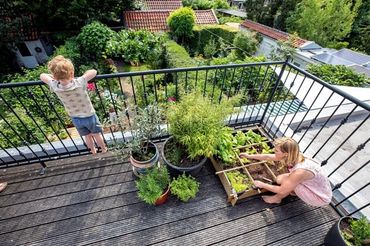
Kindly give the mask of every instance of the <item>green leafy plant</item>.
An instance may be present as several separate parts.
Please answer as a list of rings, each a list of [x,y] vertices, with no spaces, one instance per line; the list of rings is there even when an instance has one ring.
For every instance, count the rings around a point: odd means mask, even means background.
[[[169,131],[172,135],[175,141],[184,145],[191,159],[202,156],[209,157],[216,153],[220,141],[219,134],[224,126],[224,121],[229,114],[233,111],[231,100],[222,100],[221,104],[213,103],[208,98],[204,98],[200,93],[192,92],[182,97],[180,101],[169,106],[167,112],[167,118],[169,125]]]
[[[236,47],[235,52],[237,58],[242,60],[247,56],[252,56],[257,50],[258,41],[250,34],[246,32],[239,32],[235,37],[233,43],[234,47]]]
[[[137,181],[135,181],[136,187],[138,190],[138,197],[143,201],[149,204],[155,204],[156,200],[162,195],[164,191],[168,186],[170,182],[170,177],[167,169],[164,165],[160,167],[155,167],[148,170],[146,175],[141,175]]]
[[[107,43],[115,34],[109,27],[99,22],[95,21],[83,27],[81,32],[78,36],[77,39],[81,46],[83,52],[94,57],[101,57],[103,53],[106,49]]]
[[[232,187],[237,193],[242,192],[250,188],[251,187],[251,183],[250,180],[247,175],[238,171],[229,171],[231,172],[227,172],[226,175],[230,182]]]
[[[355,72],[349,68],[342,65],[332,65],[328,64],[318,65],[312,64],[308,66],[307,70],[314,75],[329,83],[339,85],[352,86],[359,87],[363,86],[368,82],[369,82],[363,74],[359,74]]]
[[[204,48],[204,56],[207,58],[212,58],[217,52],[217,48],[216,44],[215,39],[211,38]]]
[[[124,147],[128,147],[135,159],[142,161],[151,159],[155,153],[152,152],[150,146],[150,139],[161,135],[162,131],[160,126],[162,119],[162,109],[155,104],[146,106],[145,108],[135,108],[136,114],[133,118],[132,129],[133,139]],[[116,126],[123,131],[125,130],[127,125],[128,125],[126,113],[120,110],[117,115],[117,119],[112,122],[108,122],[105,126]],[[123,151],[122,146],[118,145],[118,151],[117,155],[122,155],[124,150]]]
[[[183,7],[176,10],[171,13],[167,20],[167,23],[172,33],[177,37],[181,39],[183,44],[185,38],[191,36],[192,34],[192,30],[195,23],[195,13],[192,9],[187,7]]]
[[[195,197],[199,190],[199,187],[200,183],[193,177],[184,173],[176,178],[175,178],[171,181],[170,186],[171,193],[178,197],[181,201],[186,202],[190,199]]]
[[[363,242],[366,240],[370,240],[370,224],[366,217],[361,217],[361,218],[357,220],[351,219],[349,222],[351,227],[341,232],[345,240],[347,245],[353,245],[358,246],[365,245],[367,244]]]

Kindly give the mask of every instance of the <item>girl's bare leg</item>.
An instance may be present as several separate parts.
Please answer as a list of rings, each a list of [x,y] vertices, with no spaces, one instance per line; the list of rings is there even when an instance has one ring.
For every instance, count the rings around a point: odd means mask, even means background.
[[[107,148],[105,144],[102,136],[101,133],[94,133],[96,134],[92,134],[96,141],[98,146],[99,146],[102,152],[103,153],[107,152]]]
[[[93,139],[93,134],[89,134],[85,136],[85,139],[88,150],[89,148],[91,152],[94,156],[96,154],[96,150]]]
[[[281,174],[277,176],[276,181],[276,183],[280,185],[288,178],[289,174],[290,173],[284,173],[286,174]]]

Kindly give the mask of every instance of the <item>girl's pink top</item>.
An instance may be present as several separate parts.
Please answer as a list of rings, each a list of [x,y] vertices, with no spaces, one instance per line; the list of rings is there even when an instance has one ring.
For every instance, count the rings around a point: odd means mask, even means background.
[[[328,178],[321,172],[321,168],[319,164],[313,160],[309,158],[305,158],[303,162],[296,164],[293,168],[288,171],[292,172],[298,169],[303,169],[312,172],[314,175],[314,177],[299,184],[294,190],[297,196],[306,203],[310,205],[317,206],[323,206],[328,204],[331,202],[332,194],[331,186]]]

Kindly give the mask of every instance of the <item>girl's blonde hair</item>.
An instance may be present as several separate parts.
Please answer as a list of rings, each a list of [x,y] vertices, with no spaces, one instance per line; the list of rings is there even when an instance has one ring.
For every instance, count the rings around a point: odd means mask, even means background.
[[[287,154],[285,158],[281,161],[286,165],[291,165],[293,166],[300,162],[301,162],[305,159],[300,151],[298,143],[293,139],[291,138],[286,137],[282,137],[275,140],[274,143],[275,149],[277,146],[280,150],[280,151]]]
[[[48,63],[48,69],[49,71],[53,76],[56,80],[64,80],[71,79],[71,73],[74,72],[74,67],[70,59],[67,59],[60,55],[59,55],[55,57],[50,61]]]

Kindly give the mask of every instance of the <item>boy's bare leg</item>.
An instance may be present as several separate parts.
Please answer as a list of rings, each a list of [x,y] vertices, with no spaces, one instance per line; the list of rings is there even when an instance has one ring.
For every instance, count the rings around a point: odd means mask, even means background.
[[[101,134],[102,133],[94,133],[96,134],[92,134],[96,141],[98,146],[99,146],[102,152],[103,153],[107,152],[107,148],[105,144],[104,140]]]
[[[85,139],[88,150],[89,148],[90,150],[93,155],[96,154],[96,150],[93,139],[93,134],[89,134],[85,136]]]

